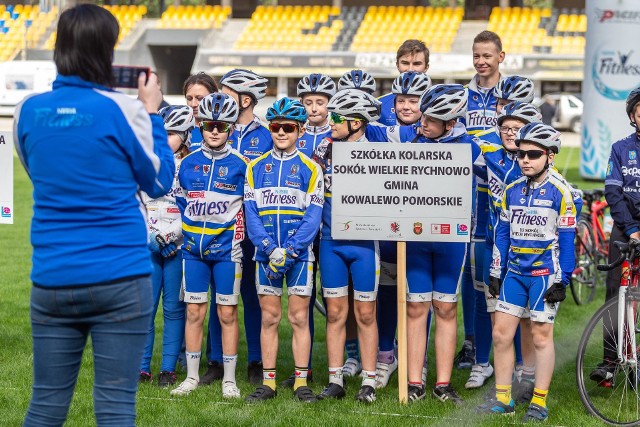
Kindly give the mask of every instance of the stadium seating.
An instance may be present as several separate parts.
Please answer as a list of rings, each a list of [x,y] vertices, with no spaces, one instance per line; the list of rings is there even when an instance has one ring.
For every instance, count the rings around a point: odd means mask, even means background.
[[[583,54],[584,50],[587,18],[583,11],[571,10],[544,9],[511,7],[504,8],[494,7],[491,13],[487,29],[499,34],[503,42],[503,47],[506,52],[521,53]]]
[[[116,18],[120,26],[120,33],[118,39],[118,44],[129,34],[132,29],[147,13],[147,8],[143,5],[113,5],[115,6],[104,5],[103,7],[111,12]],[[56,35],[54,31],[44,44],[44,48],[50,50],[54,48]]]
[[[451,8],[412,6],[370,6],[353,40],[350,50],[358,52],[395,52],[400,44],[405,40],[411,38],[423,40],[432,52],[449,52],[453,41],[458,31],[464,12],[463,8]]]
[[[57,15],[57,9],[54,8],[48,12],[41,12],[38,5],[8,5],[0,4],[0,61],[5,61],[14,59],[19,52],[26,46],[28,48],[36,48],[46,31],[55,19]]]
[[[173,29],[220,29],[231,13],[231,8],[228,6],[212,5],[185,6],[181,5],[177,6],[170,5],[163,13],[157,25],[158,28]]]

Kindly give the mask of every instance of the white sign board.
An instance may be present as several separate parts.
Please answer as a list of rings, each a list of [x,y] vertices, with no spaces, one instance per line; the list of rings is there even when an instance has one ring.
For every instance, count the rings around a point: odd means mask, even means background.
[[[411,144],[334,142],[332,150],[333,163],[332,184],[332,239],[370,240],[464,242],[470,242],[470,224],[472,205],[472,163],[471,146],[467,144]]]
[[[584,109],[582,125],[582,142],[580,164],[580,176],[587,178],[603,179],[605,176],[612,143],[633,132],[625,111],[625,100],[631,90],[640,85],[640,49],[638,49],[638,35],[640,35],[640,2],[636,0],[587,0],[586,5],[587,24],[583,92]]]
[[[13,224],[14,209],[13,208],[13,154],[14,152],[12,132],[0,132],[0,224]]]

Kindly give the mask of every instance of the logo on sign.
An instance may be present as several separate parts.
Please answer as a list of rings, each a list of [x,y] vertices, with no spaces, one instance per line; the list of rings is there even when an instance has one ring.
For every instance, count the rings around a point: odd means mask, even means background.
[[[431,234],[450,234],[450,224],[432,224],[431,227]]]
[[[423,230],[423,224],[420,222],[415,222],[413,225],[413,232],[417,235],[418,235],[422,234]]]
[[[469,233],[469,229],[467,225],[465,224],[457,224],[457,235],[468,235]]]
[[[350,225],[352,221],[348,221],[344,223],[342,223],[342,229],[339,231],[348,231],[350,227]]]
[[[629,93],[637,84],[637,80],[640,75],[640,63],[631,59],[634,50],[623,51],[617,50],[617,47],[602,47],[596,50],[591,73],[594,85],[597,91],[603,96],[612,100],[625,100]]]
[[[6,218],[10,218],[11,216],[11,209],[10,207],[2,206],[1,209],[1,217]]]
[[[390,224],[390,228],[393,233],[398,233],[400,230],[400,225],[396,222],[394,222]]]

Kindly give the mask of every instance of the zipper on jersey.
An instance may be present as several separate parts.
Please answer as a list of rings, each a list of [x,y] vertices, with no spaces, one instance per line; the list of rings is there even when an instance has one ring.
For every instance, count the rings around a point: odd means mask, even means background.
[[[203,252],[203,248],[202,247],[206,228],[207,220],[205,219],[203,223],[202,231],[200,241],[200,257],[204,260]],[[207,191],[211,191],[211,181],[214,174],[214,170],[215,160],[212,153],[211,166],[210,175],[208,184],[207,189]],[[205,199],[205,205],[206,203],[206,197]],[[206,208],[205,211],[206,213]],[[205,217],[206,218],[206,214]]]
[[[277,206],[276,223],[276,229],[277,235],[278,247],[281,247],[280,230],[280,223],[279,219],[280,211],[280,203],[279,201]],[[281,175],[283,163],[283,159],[280,159],[280,163],[278,175],[278,188],[280,187],[281,183]]]

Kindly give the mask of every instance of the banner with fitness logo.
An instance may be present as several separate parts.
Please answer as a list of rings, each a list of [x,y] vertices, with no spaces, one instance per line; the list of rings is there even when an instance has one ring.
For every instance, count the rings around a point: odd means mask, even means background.
[[[586,37],[585,65],[583,91],[584,108],[580,168],[580,176],[587,178],[604,179],[612,143],[628,134],[632,131],[625,113],[625,100],[631,90],[640,84],[640,51],[637,47],[637,37],[631,35],[640,35],[640,3],[636,0],[586,0],[586,11],[588,22]]]
[[[0,224],[13,224],[13,156],[14,153],[12,132],[0,132]]]

